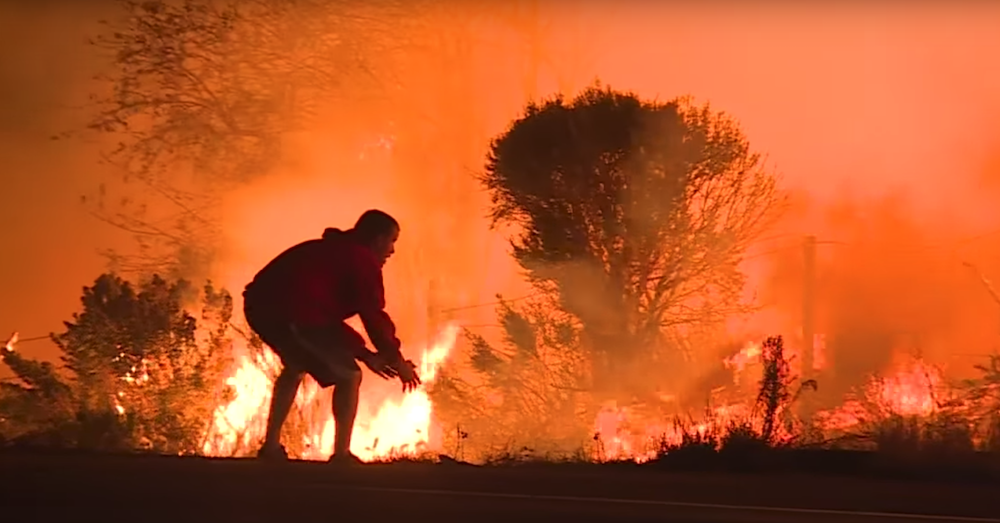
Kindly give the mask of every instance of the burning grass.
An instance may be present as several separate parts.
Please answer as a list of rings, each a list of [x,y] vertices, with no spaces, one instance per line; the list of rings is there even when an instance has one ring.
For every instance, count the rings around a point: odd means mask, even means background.
[[[642,423],[643,432],[615,430],[610,420],[620,422],[630,415],[625,409],[603,411],[606,433],[597,432],[590,443],[571,453],[536,452],[530,447],[511,442],[486,454],[478,461],[487,466],[533,465],[636,466],[652,470],[750,472],[787,472],[966,481],[1000,480],[1000,425],[995,392],[1000,360],[994,359],[989,367],[981,367],[983,379],[946,387],[935,369],[914,361],[889,377],[873,377],[839,408],[815,413],[804,420],[798,401],[818,388],[813,380],[803,381],[792,375],[782,339],[775,336],[756,348],[763,366],[756,399],[751,405],[731,405],[707,409],[701,419],[675,417],[666,424]],[[464,439],[475,436],[460,432]]]

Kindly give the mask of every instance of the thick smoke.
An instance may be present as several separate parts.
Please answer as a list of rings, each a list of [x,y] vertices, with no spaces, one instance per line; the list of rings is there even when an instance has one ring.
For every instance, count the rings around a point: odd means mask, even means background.
[[[1000,304],[993,301],[986,281],[999,274],[991,232],[969,227],[943,213],[922,212],[912,199],[897,194],[879,198],[859,199],[845,198],[831,205],[810,205],[811,213],[803,212],[807,203],[800,200],[796,221],[817,238],[816,291],[816,329],[825,395],[832,401],[873,374],[889,372],[901,358],[919,358],[945,369],[951,377],[967,376],[980,357],[995,349],[1000,331]],[[801,236],[794,234],[773,254],[761,295],[770,313],[779,312],[783,320],[772,325],[794,339],[800,334],[803,298],[804,260]]]

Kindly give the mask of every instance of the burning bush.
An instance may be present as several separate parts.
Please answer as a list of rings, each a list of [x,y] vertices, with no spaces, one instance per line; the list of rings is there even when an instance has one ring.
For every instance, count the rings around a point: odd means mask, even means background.
[[[731,454],[738,454],[770,447],[791,445],[797,442],[802,434],[803,425],[791,408],[804,388],[816,389],[816,383],[810,380],[802,383],[796,388],[797,377],[791,375],[789,360],[785,353],[783,340],[781,336],[766,339],[758,352],[762,360],[762,373],[758,387],[758,394],[752,408],[742,416],[729,414],[733,409],[711,409],[706,414],[706,419],[700,423],[675,422],[675,432],[662,435],[659,451],[660,456],[681,453],[703,453],[708,450]]]
[[[501,304],[498,317],[504,329],[503,343],[498,346],[491,345],[481,336],[467,332],[468,360],[452,363],[440,377],[432,390],[432,396],[438,407],[438,417],[444,427],[455,427],[444,433],[446,448],[461,449],[462,457],[484,459],[490,455],[523,454],[526,443],[534,455],[552,455],[579,448],[588,436],[590,425],[579,409],[587,407],[587,361],[579,346],[579,327],[572,317],[538,301],[515,308],[509,303]]]
[[[60,350],[65,370],[20,356],[16,351],[6,351],[3,361],[15,371],[20,383],[4,383],[0,414],[21,440],[41,444],[109,450],[145,449],[171,454],[199,452],[215,403],[222,400],[221,378],[230,354],[228,327],[233,302],[227,292],[207,284],[200,293],[184,280],[169,282],[156,276],[135,285],[112,274],[103,274],[82,295],[83,310],[66,323],[66,331],[50,336]],[[201,295],[201,321],[185,309]]]

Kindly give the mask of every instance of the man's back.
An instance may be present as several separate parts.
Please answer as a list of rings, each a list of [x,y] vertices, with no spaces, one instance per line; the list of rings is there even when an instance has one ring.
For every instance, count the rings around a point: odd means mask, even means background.
[[[381,270],[373,254],[342,231],[331,229],[320,239],[308,240],[286,250],[265,266],[248,286],[245,292],[246,299],[257,300],[282,320],[293,321],[302,325],[323,325],[343,320],[358,313],[358,302],[368,299],[384,299],[381,286]]]

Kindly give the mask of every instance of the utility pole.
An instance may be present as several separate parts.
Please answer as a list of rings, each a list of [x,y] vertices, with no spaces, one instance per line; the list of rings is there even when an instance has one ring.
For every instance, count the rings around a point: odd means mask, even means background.
[[[803,242],[803,291],[802,314],[802,335],[801,354],[802,368],[800,381],[804,384],[806,380],[812,380],[815,376],[815,364],[814,359],[816,347],[815,339],[816,285],[816,258],[817,238],[812,235],[807,235]],[[800,416],[806,423],[810,423],[814,409],[815,403],[813,394],[806,392],[800,399]]]
[[[804,238],[803,247],[804,274],[803,287],[802,320],[802,373],[804,379],[812,379],[814,371],[816,290],[816,256],[817,240],[815,236],[808,235]]]

